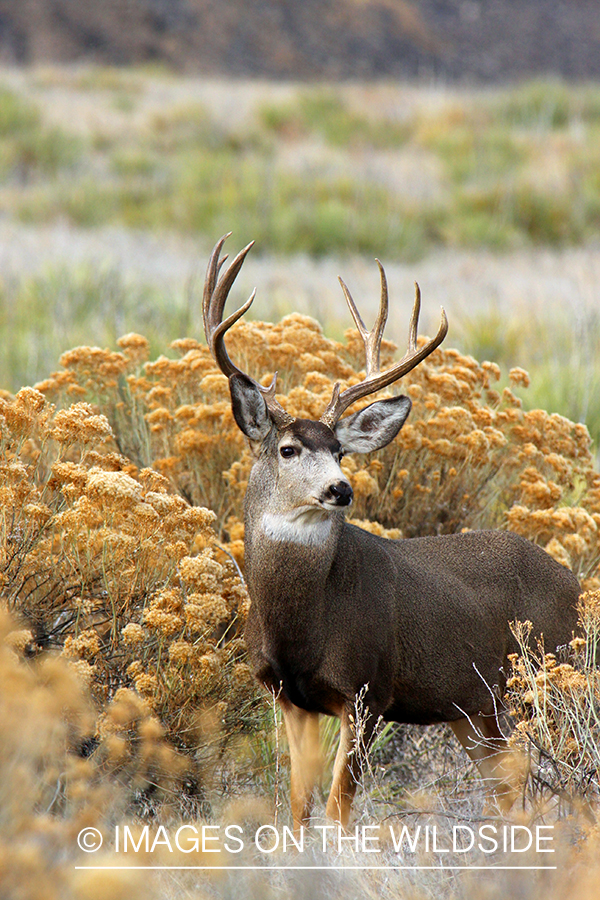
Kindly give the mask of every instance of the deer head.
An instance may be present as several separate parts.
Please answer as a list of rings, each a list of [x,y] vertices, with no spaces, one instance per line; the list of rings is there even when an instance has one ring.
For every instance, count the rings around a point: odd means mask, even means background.
[[[352,500],[352,489],[340,467],[340,461],[345,452],[367,453],[384,447],[397,435],[411,409],[411,399],[402,395],[374,402],[359,411],[342,418],[345,411],[354,403],[392,384],[415,367],[438,347],[446,335],[448,324],[443,308],[440,326],[434,338],[417,349],[417,331],[420,306],[420,293],[418,285],[409,330],[408,348],[403,359],[385,371],[380,372],[380,349],[388,313],[388,289],[384,269],[377,259],[381,282],[381,296],[379,312],[373,330],[367,330],[347,286],[340,280],[345,297],[365,348],[366,365],[365,379],[343,390],[336,382],[329,403],[318,421],[300,419],[289,415],[276,399],[276,372],[269,387],[264,387],[237,368],[228,356],[224,341],[225,332],[252,306],[255,290],[245,304],[223,321],[224,306],[229,292],[253,243],[248,244],[221,274],[227,256],[220,258],[226,235],[216,244],[209,261],[204,291],[203,308],[205,331],[210,349],[220,369],[229,379],[233,412],[237,425],[247,437],[260,465],[278,469],[269,475],[278,484],[277,513],[296,517],[308,513],[314,518],[317,511],[331,512],[348,506]]]

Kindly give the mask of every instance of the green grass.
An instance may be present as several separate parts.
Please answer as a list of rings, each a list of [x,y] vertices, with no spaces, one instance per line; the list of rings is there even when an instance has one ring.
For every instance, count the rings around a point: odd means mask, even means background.
[[[0,173],[6,178],[0,201],[8,212],[28,222],[48,222],[62,217],[83,228],[113,225],[214,236],[235,227],[242,240],[256,238],[262,250],[280,253],[303,252],[317,256],[345,253],[379,254],[391,259],[415,260],[437,246],[507,249],[539,245],[565,246],[596,238],[600,224],[600,87],[572,87],[550,82],[455,97],[440,104],[393,111],[337,88],[302,88],[285,103],[262,104],[235,127],[195,100],[153,105],[125,122],[117,107],[142,102],[151,81],[144,73],[93,69],[61,82],[61,90],[92,93],[97,103],[104,97],[106,116],[119,115],[118,123],[78,136],[45,121],[42,106],[14,90],[0,87]],[[395,173],[407,153],[414,158],[423,154],[440,174],[436,189],[412,195]]]
[[[353,112],[339,94],[332,90],[314,90],[302,92],[294,101],[283,104],[269,104],[262,107],[260,117],[264,128],[283,139],[295,139],[299,137],[316,136],[335,147],[367,147],[375,149],[387,149],[400,147],[410,138],[411,126],[398,121],[384,118],[373,118]]]
[[[490,114],[505,126],[545,131],[565,129],[575,123],[596,124],[600,122],[600,94],[596,85],[580,86],[569,86],[558,81],[533,81],[522,86],[501,93],[490,105]]]
[[[516,393],[522,398],[524,407],[528,409],[540,408],[563,415],[575,422],[586,423],[593,440],[596,455],[600,448],[600,357],[597,350],[600,345],[600,311],[582,308],[549,318],[544,312],[536,309],[521,309],[518,316],[508,318],[496,308],[456,323],[456,342],[461,349],[481,360],[487,359],[498,363],[505,374],[515,365],[524,368],[530,373],[531,383],[527,389],[516,388]]]
[[[0,87],[0,175],[5,178],[16,178],[21,181],[25,181],[33,176],[54,176],[61,170],[73,167],[80,158],[83,151],[83,145],[80,139],[69,134],[61,128],[45,125],[37,107],[6,88]]]
[[[113,157],[112,168],[117,178],[103,183],[89,177],[69,183],[58,183],[29,193],[19,204],[19,215],[26,222],[51,221],[60,215],[81,227],[97,227],[108,222],[138,229],[173,229],[180,232],[213,235],[229,231],[232,222],[241,241],[256,240],[261,249],[285,254],[303,252],[316,256],[357,252],[373,256],[379,254],[394,258],[415,259],[422,255],[431,238],[429,231],[438,227],[436,219],[400,202],[381,186],[358,183],[346,175],[328,180],[323,176],[306,179],[300,175],[274,170],[270,157],[240,157],[232,150],[211,152],[190,152],[174,167],[166,167],[155,157],[133,153]]]
[[[150,341],[153,355],[166,351],[170,341],[186,335],[198,335],[201,331],[199,298],[182,290],[179,295],[162,291],[147,283],[132,283],[111,269],[101,271],[91,265],[72,269],[63,267],[51,268],[39,276],[6,283],[0,287],[0,339],[5,350],[0,357],[0,385],[2,389],[16,391],[22,386],[42,380],[58,368],[59,357],[67,348],[84,345],[116,348],[117,337],[132,331],[142,331]]]
[[[599,223],[597,212],[590,206],[584,206],[567,194],[561,193],[553,194],[523,185],[511,185],[506,187],[472,188],[461,193],[455,200],[455,215],[444,219],[444,237],[448,243],[466,247],[487,247],[502,250],[520,247],[524,244],[535,245],[561,246],[578,243],[593,235]]]
[[[138,148],[134,148],[117,149],[111,154],[110,161],[110,171],[119,178],[147,178],[152,176],[159,170],[160,164],[159,160],[154,152],[144,149]]]
[[[40,120],[40,114],[36,107],[25,101],[12,91],[4,87],[0,87],[0,139],[6,139],[38,127]]]
[[[484,128],[468,122],[450,127],[432,128],[422,140],[422,144],[435,153],[442,160],[452,182],[462,185],[480,181],[497,183],[499,178],[520,170],[527,157],[527,147],[521,139],[494,124],[486,124]]]

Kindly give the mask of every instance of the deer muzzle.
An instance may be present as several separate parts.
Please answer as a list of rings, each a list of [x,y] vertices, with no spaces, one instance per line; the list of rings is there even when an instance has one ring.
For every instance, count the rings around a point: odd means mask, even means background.
[[[326,493],[324,500],[337,506],[343,507],[348,506],[351,504],[353,497],[353,492],[352,488],[348,482],[344,480],[339,481],[330,485]]]

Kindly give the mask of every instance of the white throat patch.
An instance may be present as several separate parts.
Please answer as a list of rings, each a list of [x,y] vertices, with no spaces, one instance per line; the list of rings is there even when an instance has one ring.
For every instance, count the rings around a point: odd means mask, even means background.
[[[328,539],[332,524],[331,519],[322,509],[311,507],[304,507],[303,509],[285,513],[264,513],[262,519],[262,530],[269,539],[279,542],[289,542],[306,545],[320,545]]]

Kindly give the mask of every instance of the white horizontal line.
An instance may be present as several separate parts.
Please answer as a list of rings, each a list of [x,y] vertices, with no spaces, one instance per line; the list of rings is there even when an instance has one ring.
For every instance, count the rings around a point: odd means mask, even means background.
[[[431,870],[435,871],[454,870],[498,870],[525,871],[556,870],[558,866],[518,866],[474,865],[470,866],[450,865],[443,866],[359,865],[285,866],[246,865],[230,866],[125,866],[75,866],[75,870],[176,870],[180,871],[191,870],[256,870],[260,871],[281,870],[320,870],[324,871],[333,870]]]

